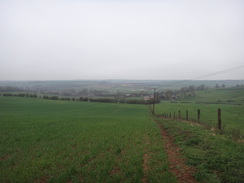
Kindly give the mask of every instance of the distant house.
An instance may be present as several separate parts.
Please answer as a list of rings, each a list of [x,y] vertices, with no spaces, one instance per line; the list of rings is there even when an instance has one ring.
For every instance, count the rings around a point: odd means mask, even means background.
[[[150,96],[144,96],[144,100],[146,101],[150,100]]]

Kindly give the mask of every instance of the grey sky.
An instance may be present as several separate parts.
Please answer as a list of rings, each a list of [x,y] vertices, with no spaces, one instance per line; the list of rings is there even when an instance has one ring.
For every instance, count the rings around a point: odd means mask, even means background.
[[[189,79],[239,66],[244,65],[244,0],[178,0],[172,1],[168,0],[154,1],[139,0],[125,1],[119,0],[115,1],[75,0],[0,0],[0,80],[29,80],[110,79]],[[202,79],[244,79],[244,67],[234,70]]]

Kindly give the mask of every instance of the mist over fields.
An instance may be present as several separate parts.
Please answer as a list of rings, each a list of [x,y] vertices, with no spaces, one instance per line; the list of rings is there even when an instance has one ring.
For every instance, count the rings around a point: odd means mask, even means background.
[[[85,80],[129,79],[134,80],[190,80],[196,78],[207,80],[237,80],[244,79],[244,54],[243,50],[244,46],[244,2],[240,0],[206,0],[196,1],[192,0],[176,1],[160,1],[156,0],[148,1],[123,1],[117,0],[113,1],[107,0],[58,1],[54,0],[46,1],[34,1],[0,0],[0,80]]]

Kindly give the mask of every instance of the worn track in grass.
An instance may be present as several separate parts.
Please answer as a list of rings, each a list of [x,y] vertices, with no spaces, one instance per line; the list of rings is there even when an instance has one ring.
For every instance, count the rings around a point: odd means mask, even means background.
[[[157,120],[155,120],[155,121],[160,129],[161,130],[161,134],[164,142],[164,148],[168,156],[169,165],[170,167],[170,171],[175,175],[178,182],[181,183],[197,183],[196,179],[194,178],[195,168],[191,166],[186,165],[185,161],[181,155],[180,150],[180,148],[172,141],[174,141],[173,137],[169,135],[167,131],[163,128],[162,124]]]

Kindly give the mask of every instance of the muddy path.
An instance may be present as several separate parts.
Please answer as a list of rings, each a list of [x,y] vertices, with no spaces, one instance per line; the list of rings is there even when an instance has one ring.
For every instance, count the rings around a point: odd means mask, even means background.
[[[180,149],[175,143],[174,145],[174,140],[172,136],[169,135],[167,131],[163,128],[162,124],[156,119],[153,121],[155,121],[160,129],[161,133],[164,143],[163,145],[168,157],[169,164],[170,168],[170,172],[174,174],[175,175],[178,182],[181,183],[197,183],[196,179],[194,178],[195,168],[191,166],[186,165],[185,159],[181,156]]]

